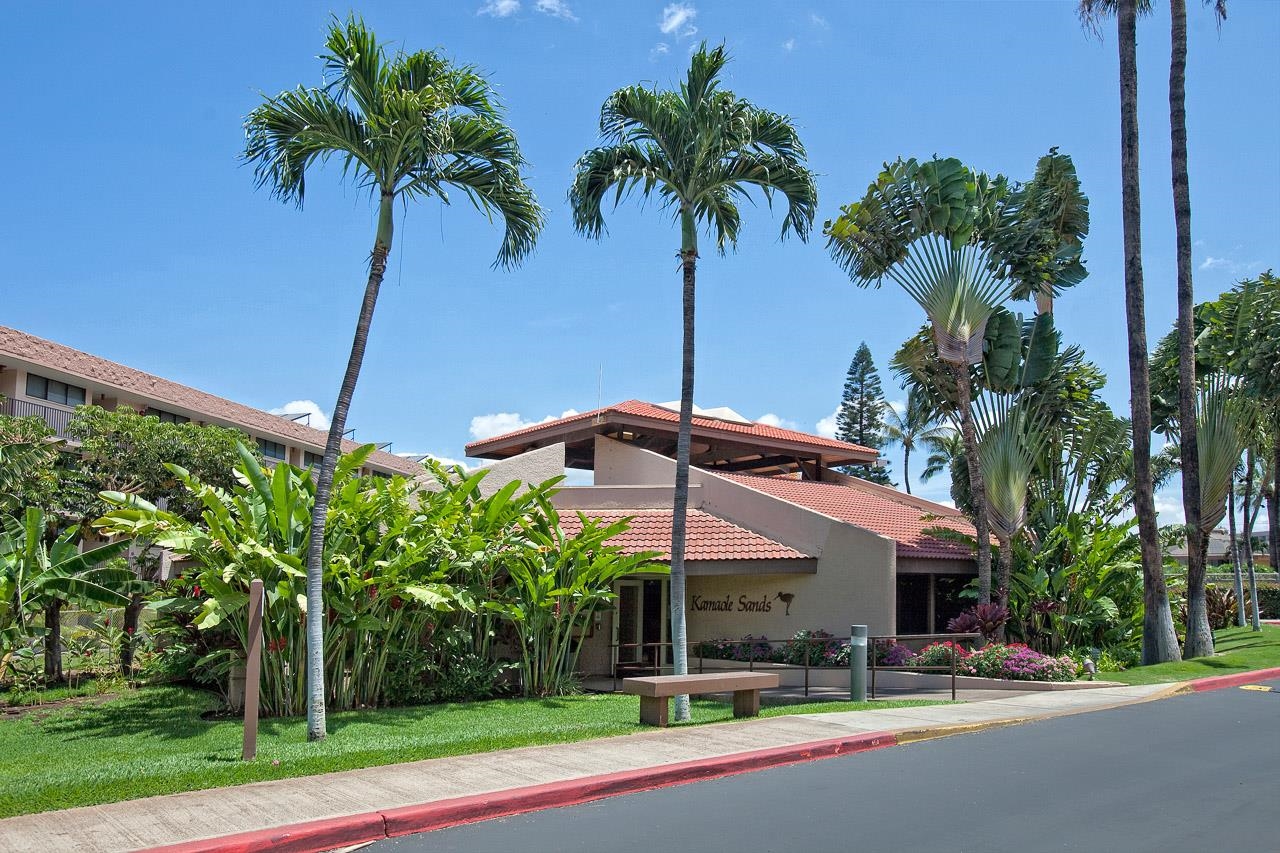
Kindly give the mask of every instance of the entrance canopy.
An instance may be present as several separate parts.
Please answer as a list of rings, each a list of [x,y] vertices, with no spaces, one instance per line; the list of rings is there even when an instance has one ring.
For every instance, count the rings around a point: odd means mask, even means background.
[[[696,410],[692,427],[691,464],[711,471],[783,474],[800,473],[820,479],[822,469],[845,465],[874,465],[879,457],[875,449],[750,421],[727,409]],[[674,459],[679,417],[675,408],[631,399],[618,404],[548,422],[469,444],[465,450],[469,457],[502,460],[551,444],[564,443],[566,450],[565,464],[572,468],[594,470],[594,439],[600,434]]]

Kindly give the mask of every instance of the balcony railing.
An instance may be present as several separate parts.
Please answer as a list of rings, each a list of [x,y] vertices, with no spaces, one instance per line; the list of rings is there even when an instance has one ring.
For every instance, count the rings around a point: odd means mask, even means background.
[[[57,408],[21,399],[6,398],[0,401],[0,414],[16,417],[22,417],[33,416],[42,418],[55,432],[59,438],[71,438],[67,429],[68,425],[75,414],[73,410]]]

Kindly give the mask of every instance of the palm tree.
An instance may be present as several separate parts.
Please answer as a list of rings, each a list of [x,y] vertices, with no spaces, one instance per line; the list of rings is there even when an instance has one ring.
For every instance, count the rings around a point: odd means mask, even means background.
[[[908,393],[908,398],[905,406],[901,412],[891,406],[886,406],[884,434],[888,442],[901,445],[903,449],[903,478],[906,491],[911,495],[911,486],[909,468],[909,459],[918,442],[927,442],[932,438],[941,436],[947,428],[938,426],[938,413],[930,404],[926,396],[913,387]]]
[[[1101,18],[1114,9],[1117,19],[1120,87],[1122,210],[1126,316],[1128,343],[1134,476],[1133,482],[1134,506],[1138,518],[1144,582],[1143,664],[1151,664],[1181,659],[1170,611],[1155,511],[1151,456],[1151,416],[1141,243],[1141,213],[1138,159],[1136,20],[1140,5],[1149,8],[1148,0],[1080,0],[1079,13],[1086,26],[1096,29]]]
[[[1179,346],[1179,418],[1182,441],[1182,488],[1188,540],[1188,598],[1190,619],[1197,601],[1203,612],[1205,591],[1205,562],[1201,518],[1201,477],[1197,439],[1194,303],[1192,272],[1192,244],[1185,100],[1185,79],[1187,55],[1187,19],[1186,0],[1170,0],[1171,30],[1171,57],[1169,83],[1172,182],[1176,236],[1177,282],[1177,323]],[[1207,613],[1203,613],[1203,624],[1193,631],[1188,625],[1184,654],[1187,658],[1213,655],[1213,633],[1208,627]],[[1206,0],[1206,5],[1212,5],[1219,23],[1226,18],[1226,0]]]
[[[792,232],[806,241],[816,209],[816,185],[795,127],[788,117],[762,109],[720,87],[719,75],[729,59],[723,46],[708,50],[704,43],[693,55],[687,77],[677,91],[631,86],[615,91],[601,107],[600,132],[605,144],[586,152],[578,162],[569,196],[576,230],[595,239],[606,232],[602,207],[609,197],[615,204],[637,187],[646,199],[656,194],[680,224],[683,309],[681,395],[673,508],[670,601],[675,673],[687,673],[684,554],[694,380],[695,281],[700,225],[713,231],[717,250],[721,253],[736,245],[741,222],[737,202],[748,197],[748,188],[757,186],[770,202],[776,192],[785,197],[788,208],[782,227],[783,238]],[[675,719],[688,720],[688,696],[676,698]]]
[[[841,208],[841,216],[825,225],[831,255],[860,287],[878,286],[885,277],[901,286],[923,309],[931,326],[936,353],[954,382],[953,414],[964,442],[977,544],[979,603],[991,601],[991,551],[988,514],[977,429],[971,407],[974,394],[973,366],[982,362],[987,323],[1008,298],[1028,298],[1074,285],[1086,275],[1080,259],[1082,228],[1087,229],[1087,215],[1063,217],[1060,210],[1088,211],[1073,168],[1045,168],[1051,161],[1069,165],[1071,159],[1052,150],[1038,163],[1037,178],[1015,190],[1005,177],[976,173],[956,159],[898,160],[886,166],[861,200]]]
[[[333,158],[342,162],[342,174],[369,190],[378,203],[378,221],[363,298],[348,361],[334,408],[316,488],[307,562],[308,739],[325,738],[323,643],[322,559],[326,514],[350,402],[358,379],[374,309],[392,245],[395,205],[434,196],[448,202],[447,188],[456,188],[487,216],[501,216],[506,230],[495,264],[511,267],[531,253],[545,216],[520,174],[523,158],[490,83],[471,67],[454,65],[434,52],[389,53],[359,18],[331,22],[323,57],[326,84],[318,88],[299,87],[268,98],[247,116],[245,160],[254,165],[257,185],[269,188],[275,197],[303,205],[306,171]]]
[[[926,482],[944,471],[950,471],[953,461],[962,458],[964,453],[963,440],[957,431],[948,427],[940,427],[936,436],[925,437],[923,441],[929,452],[924,468],[920,475],[921,482]]]

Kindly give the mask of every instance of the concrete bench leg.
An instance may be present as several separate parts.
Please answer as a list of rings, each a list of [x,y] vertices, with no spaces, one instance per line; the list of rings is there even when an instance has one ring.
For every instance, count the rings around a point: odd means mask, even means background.
[[[668,697],[654,697],[640,696],[640,722],[646,724],[661,727],[668,727],[668,717],[669,701]]]
[[[734,705],[733,714],[735,718],[759,716],[760,706],[760,692],[757,688],[752,690],[742,690],[734,692]]]

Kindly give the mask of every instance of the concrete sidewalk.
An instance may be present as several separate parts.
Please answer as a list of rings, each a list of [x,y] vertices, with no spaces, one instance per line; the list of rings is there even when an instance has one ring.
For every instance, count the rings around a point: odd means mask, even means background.
[[[286,841],[285,831],[225,844],[198,842],[307,822],[328,821],[327,827],[352,827],[349,841],[368,839],[369,823],[383,828],[387,811],[412,807],[432,809],[437,825],[441,814],[454,814],[453,824],[523,809],[485,805],[491,801],[516,802],[522,791],[559,789],[561,800],[540,800],[542,806],[567,803],[562,793],[577,780],[597,794],[578,798],[583,801],[623,790],[599,780],[626,777],[629,791],[700,778],[751,769],[753,756],[768,766],[986,727],[1133,704],[1173,692],[1179,685],[1155,685],[1029,694],[965,704],[786,716],[742,722],[671,728],[597,740],[454,757],[200,791],[17,817],[0,821],[0,851],[66,851],[70,853],[102,853],[180,845],[186,850],[325,849],[321,844]],[[673,766],[696,768],[685,780],[670,774]],[[472,811],[450,810],[450,804],[464,804]],[[322,837],[343,840],[341,831]],[[646,773],[653,774],[654,783],[645,785]]]

